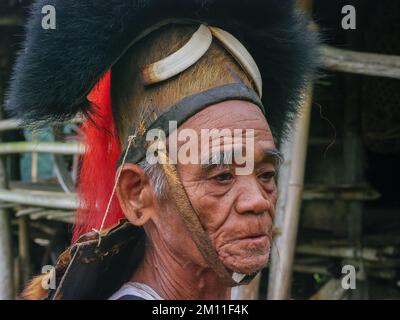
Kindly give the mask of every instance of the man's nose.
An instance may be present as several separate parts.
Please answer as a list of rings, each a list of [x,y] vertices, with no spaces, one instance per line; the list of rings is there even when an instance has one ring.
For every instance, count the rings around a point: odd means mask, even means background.
[[[236,204],[236,211],[241,214],[251,213],[254,214],[260,214],[265,213],[270,211],[271,207],[271,203],[269,198],[267,192],[263,191],[255,179],[245,179],[247,180],[241,187],[238,191],[239,193]]]

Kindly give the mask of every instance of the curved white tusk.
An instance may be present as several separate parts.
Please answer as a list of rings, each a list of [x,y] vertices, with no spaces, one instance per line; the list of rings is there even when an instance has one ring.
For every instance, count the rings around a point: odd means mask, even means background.
[[[153,84],[170,78],[182,72],[197,62],[208,50],[212,42],[212,35],[209,29],[204,25],[200,25],[199,29],[195,32],[187,43],[180,49],[169,56],[152,64],[147,65],[142,68],[142,78],[145,85]]]
[[[208,26],[214,36],[218,39],[231,54],[241,66],[244,70],[251,78],[254,82],[260,98],[262,97],[262,79],[261,74],[257,65],[253,58],[245,47],[241,43],[240,41],[231,34],[219,28]]]

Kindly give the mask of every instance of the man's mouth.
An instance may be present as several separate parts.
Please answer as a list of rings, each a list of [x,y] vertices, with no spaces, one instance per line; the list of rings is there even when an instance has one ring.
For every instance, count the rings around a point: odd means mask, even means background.
[[[258,233],[260,234],[249,235],[239,238],[236,240],[246,242],[250,244],[258,246],[259,245],[266,245],[268,241],[268,235],[265,233]]]

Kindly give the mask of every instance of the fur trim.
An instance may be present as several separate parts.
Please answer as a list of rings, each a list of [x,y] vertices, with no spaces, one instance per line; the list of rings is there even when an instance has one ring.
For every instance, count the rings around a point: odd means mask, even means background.
[[[49,274],[43,274],[33,278],[26,287],[20,295],[20,298],[26,300],[42,300],[48,297],[49,290],[43,288],[43,283],[47,282],[47,278],[49,277]]]
[[[55,266],[55,273],[46,273],[36,276],[29,281],[25,288],[19,296],[20,299],[31,300],[42,300],[48,298],[51,290],[43,288],[43,284],[48,284],[51,276],[56,275],[56,284],[58,284],[63,276],[67,268],[71,261],[71,251],[73,247],[70,246],[60,255]],[[87,236],[86,240],[90,239]]]
[[[240,39],[255,59],[263,76],[264,88],[264,101],[267,111],[267,117],[276,135],[284,129],[296,112],[300,93],[312,77],[318,62],[317,46],[318,42],[316,34],[306,28],[307,20],[294,12],[295,0],[118,0],[96,1],[56,0],[36,0],[31,9],[31,14],[26,27],[26,36],[14,67],[6,105],[11,114],[26,121],[58,120],[70,117],[79,111],[90,112],[90,105],[86,99],[88,93],[101,77],[118,59],[144,30],[154,26],[167,19],[186,19],[207,23],[227,30]],[[46,30],[41,27],[43,5],[53,5],[56,10],[56,30]]]

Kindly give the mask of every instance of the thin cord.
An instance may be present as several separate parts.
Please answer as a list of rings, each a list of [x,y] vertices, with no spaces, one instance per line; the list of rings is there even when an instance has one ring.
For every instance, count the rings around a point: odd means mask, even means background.
[[[319,108],[320,118],[328,122],[328,123],[331,127],[333,130],[334,138],[333,136],[332,140],[326,148],[324,152],[324,159],[326,158],[328,150],[335,144],[337,137],[337,132],[335,127],[331,121],[326,117],[323,115],[322,111],[322,107],[320,104],[316,103],[315,103]]]
[[[133,135],[128,136],[128,144],[121,164],[119,168],[118,169],[112,192],[109,198],[108,202],[103,218],[101,225],[99,230],[93,229],[93,231],[97,232],[99,235],[98,245],[96,246],[99,246],[101,242],[101,232],[103,228],[110,209],[112,201],[113,198],[116,190],[119,179],[122,172],[123,167],[125,163],[127,155],[134,139],[135,139],[136,135],[137,134]]]

